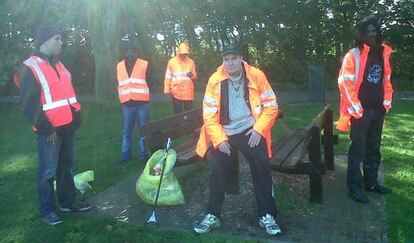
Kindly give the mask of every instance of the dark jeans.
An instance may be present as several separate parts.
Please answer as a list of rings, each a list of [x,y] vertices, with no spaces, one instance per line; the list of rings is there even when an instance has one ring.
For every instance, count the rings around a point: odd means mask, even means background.
[[[232,149],[233,148],[237,148],[245,157],[249,163],[258,209],[258,215],[262,216],[266,214],[277,215],[277,210],[275,201],[272,195],[272,191],[273,185],[268,155],[268,151],[265,139],[263,137],[258,146],[251,148],[248,145],[249,136],[245,136],[245,132],[236,135],[230,136],[228,141]],[[221,207],[224,201],[227,176],[229,172],[230,162],[230,157],[216,149],[212,148],[210,150],[213,158],[211,167],[212,169],[209,181],[209,195],[208,212],[220,218],[221,211]]]
[[[61,207],[69,207],[73,205],[76,199],[76,195],[73,176],[72,174],[74,142],[74,135],[72,134],[62,136],[58,135],[58,140],[54,145],[47,142],[47,135],[38,135],[37,141],[38,145],[39,160],[37,184],[38,189],[40,206],[39,209],[40,216],[43,217],[47,215],[55,210],[55,194],[53,182],[56,178],[56,185],[58,202]]]
[[[385,110],[381,107],[377,108],[370,108],[364,109],[363,117],[359,119],[351,119],[351,125],[350,138],[351,142],[348,154],[348,160],[347,183],[348,188],[353,191],[363,191],[363,185],[368,187],[375,186],[378,182],[378,171],[381,159],[380,147],[381,143],[382,128],[384,119]],[[361,175],[360,162],[363,162],[363,176]]]
[[[121,160],[130,160],[132,157],[132,141],[133,133],[136,123],[140,126],[144,125],[144,124],[148,123],[149,119],[149,104],[142,104],[138,105],[122,105],[123,119],[123,130],[121,152]],[[145,147],[144,143],[145,137],[141,136],[138,147],[138,155],[141,160],[146,160],[148,153],[147,149]]]
[[[192,100],[179,100],[173,97],[172,98],[173,108],[174,114],[178,114],[184,112],[184,111],[188,111],[192,109]]]

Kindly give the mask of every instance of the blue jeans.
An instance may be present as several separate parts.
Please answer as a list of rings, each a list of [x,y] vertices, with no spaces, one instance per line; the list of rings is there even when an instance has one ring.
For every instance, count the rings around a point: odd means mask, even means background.
[[[72,176],[74,141],[74,135],[58,136],[58,141],[54,144],[47,143],[47,135],[38,135],[37,141],[38,143],[38,149],[39,159],[37,184],[40,204],[39,211],[41,217],[47,216],[47,215],[55,210],[55,194],[53,182],[56,178],[56,185],[58,202],[61,207],[70,207],[75,203],[76,197],[73,175]]]
[[[144,124],[148,123],[149,119],[149,104],[143,104],[139,105],[132,105],[130,106],[126,105],[122,105],[123,119],[123,131],[121,153],[121,160],[130,160],[132,157],[132,140],[134,128],[136,123],[140,126],[144,125]],[[148,153],[145,147],[144,142],[145,138],[141,136],[138,147],[138,152],[140,160],[146,160]]]
[[[351,142],[348,154],[347,185],[350,190],[355,191],[363,191],[363,184],[367,187],[375,186],[378,182],[378,170],[380,165],[381,157],[380,151],[382,130],[385,112],[384,108],[381,107],[377,108],[366,108],[361,119],[351,119],[351,125],[350,138]],[[363,164],[363,176],[360,167],[361,161]]]

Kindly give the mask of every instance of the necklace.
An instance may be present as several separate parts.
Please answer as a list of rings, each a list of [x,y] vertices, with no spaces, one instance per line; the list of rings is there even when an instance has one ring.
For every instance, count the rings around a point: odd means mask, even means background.
[[[240,72],[240,74],[236,77],[231,77],[230,75],[230,83],[233,88],[234,89],[236,98],[239,98],[240,97],[240,93],[239,91],[241,86],[242,76],[242,72]]]

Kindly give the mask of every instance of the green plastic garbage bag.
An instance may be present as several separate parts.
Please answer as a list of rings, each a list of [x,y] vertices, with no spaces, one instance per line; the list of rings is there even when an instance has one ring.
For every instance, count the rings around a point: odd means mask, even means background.
[[[160,172],[159,167],[162,168],[162,164],[166,151],[161,149],[156,151],[147,162],[145,167],[141,175],[138,179],[136,185],[136,191],[139,197],[147,204],[154,205],[156,197],[158,187],[160,180],[160,175],[157,175],[157,172]],[[165,166],[164,173],[159,195],[158,201],[158,205],[177,205],[184,204],[185,202],[184,196],[180,185],[178,181],[172,171],[174,165],[176,160],[177,154],[173,149],[169,149]]]
[[[91,182],[94,181],[94,172],[93,170],[89,170],[84,172],[83,172],[76,175],[74,177],[75,188],[76,188],[81,192],[79,193],[83,194],[88,190],[92,189],[92,186],[87,182]]]

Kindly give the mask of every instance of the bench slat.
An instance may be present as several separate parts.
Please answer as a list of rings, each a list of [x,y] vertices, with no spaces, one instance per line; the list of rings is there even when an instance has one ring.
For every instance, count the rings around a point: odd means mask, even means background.
[[[202,117],[202,110],[200,109],[194,109],[183,113],[177,114],[170,117],[165,118],[145,124],[145,125],[141,126],[141,134],[145,136],[149,137],[153,134],[163,130],[168,129],[174,126],[178,126],[183,123],[187,123],[189,121],[200,121],[200,126],[198,127],[201,127]]]
[[[275,142],[272,142],[272,158],[285,146],[286,142],[297,133],[301,131],[301,129],[297,129],[295,132],[291,133],[290,134],[279,139]]]
[[[301,162],[303,157],[305,156],[307,152],[307,148],[310,140],[310,136],[306,136],[298,145],[280,166],[279,170],[282,171],[289,172],[296,171],[297,169],[297,165]]]
[[[197,129],[201,127],[201,121],[192,121],[192,122],[180,124],[180,126],[174,127],[170,126],[168,130],[161,131],[159,134],[153,135],[150,137],[148,137],[144,140],[147,147],[151,150],[156,147],[160,145],[160,141],[165,141],[169,136],[172,140],[173,139],[185,136],[190,133]]]
[[[281,165],[287,158],[296,148],[302,141],[303,139],[303,130],[298,130],[294,135],[287,139],[287,141],[282,147],[279,151],[277,151],[275,155],[270,161],[271,167],[275,169],[279,169]]]

